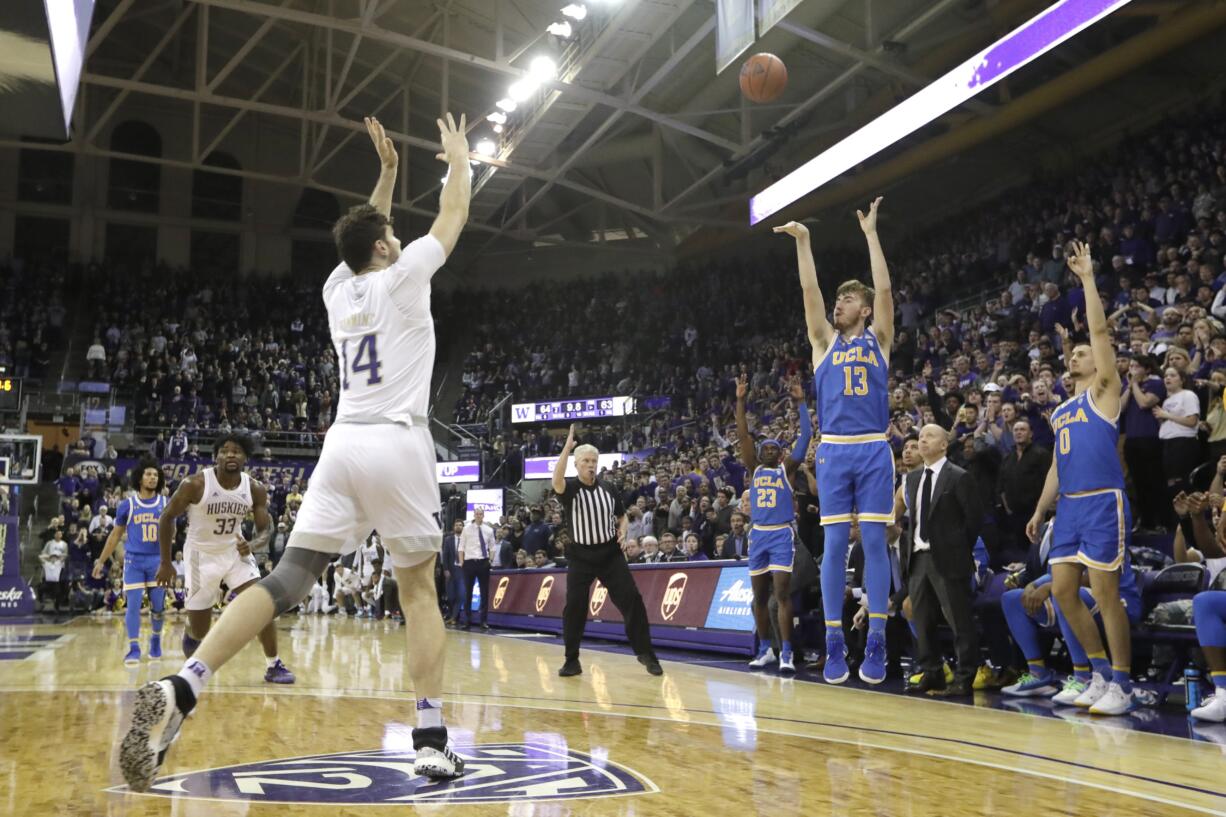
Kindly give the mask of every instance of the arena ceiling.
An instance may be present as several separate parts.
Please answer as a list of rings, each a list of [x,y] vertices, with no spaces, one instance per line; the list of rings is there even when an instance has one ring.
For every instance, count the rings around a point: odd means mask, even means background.
[[[99,0],[83,82],[90,100],[76,137],[92,144],[129,98],[151,97],[192,117],[192,138],[177,158],[195,166],[240,135],[243,117],[271,118],[302,133],[298,173],[274,178],[258,166],[231,172],[330,191],[350,201],[367,193],[352,182],[351,163],[368,159],[361,116],[376,113],[402,147],[402,181],[395,206],[422,220],[431,216],[440,186],[436,117],[442,109],[469,114],[471,145],[495,140],[493,155],[480,157],[467,258],[543,245],[581,246],[655,255],[745,233],[747,197],[1048,5],[1042,0],[806,0],[750,49],[778,54],[789,68],[790,87],[774,105],[747,105],[740,98],[735,64],[716,76],[714,0],[585,0],[590,15],[581,23],[559,13],[571,0]],[[1137,1],[994,89],[951,113],[897,149],[908,150],[970,122],[995,118],[1021,95],[1064,82],[1090,60],[1202,3]],[[1046,114],[957,152],[962,167],[951,181],[948,154],[939,177],[949,192],[965,187],[968,195],[1006,183],[1020,156],[1068,148],[1084,130],[1085,111]],[[1149,66],[1150,83],[1131,74],[1125,91],[1094,95],[1093,117],[1105,125],[1125,125],[1154,104],[1214,81],[1218,47],[1178,48],[1179,41],[1154,54],[1167,60],[1162,71]],[[560,62],[560,74],[519,104],[498,136],[486,118],[541,54]],[[844,206],[856,186],[839,182],[809,209]],[[570,39],[546,32],[556,22],[574,22]],[[920,179],[916,172],[878,184],[878,189]],[[929,215],[952,203],[944,198],[923,208]]]

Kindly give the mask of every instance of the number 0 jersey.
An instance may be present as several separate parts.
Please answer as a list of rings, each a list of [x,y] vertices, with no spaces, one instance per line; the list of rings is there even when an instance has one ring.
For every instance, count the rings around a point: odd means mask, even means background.
[[[788,525],[792,524],[795,518],[793,491],[783,466],[772,468],[761,465],[755,468],[752,479],[750,495],[751,511],[751,522],[754,527]]]
[[[888,361],[872,329],[866,329],[863,335],[849,339],[836,332],[831,344],[815,369],[815,386],[818,427],[824,441],[829,437],[847,437],[884,434],[889,424],[888,388]]]
[[[248,474],[242,473],[239,485],[233,490],[225,489],[217,480],[215,468],[210,467],[203,470],[205,485],[201,501],[188,507],[188,526],[185,545],[205,552],[219,553],[233,551],[236,546],[236,537],[241,534],[241,524],[253,507],[251,480]]]
[[[167,503],[167,498],[160,495],[148,500],[142,500],[136,493],[119,503],[115,519],[117,525],[125,526],[125,539],[124,546],[125,556],[160,556],[159,534],[158,530],[160,516]]]
[[[435,337],[430,305],[432,275],[443,265],[446,257],[442,244],[428,234],[404,248],[396,262],[384,269],[357,275],[344,263],[338,266],[323,286],[323,296],[339,369],[340,393],[336,422],[423,425],[428,412],[430,380],[435,358]]]
[[[1104,416],[1094,402],[1091,394],[1088,390],[1062,403],[1053,411],[1050,420],[1056,439],[1056,460],[1060,494],[1068,495],[1107,489],[1121,490],[1126,486],[1118,452],[1118,418],[1111,419]]]

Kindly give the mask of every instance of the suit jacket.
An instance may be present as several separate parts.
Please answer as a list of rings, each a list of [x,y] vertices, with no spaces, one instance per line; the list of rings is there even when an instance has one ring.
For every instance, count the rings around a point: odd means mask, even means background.
[[[724,543],[722,551],[718,556],[722,559],[730,559],[747,558],[748,554],[747,531],[739,536],[740,541],[741,556],[737,555],[737,538],[735,534],[729,533]]]
[[[948,461],[942,468],[932,489],[932,501],[929,518],[931,552],[934,563],[942,575],[952,578],[965,577],[969,580],[974,571],[973,549],[983,523],[983,510],[974,481],[964,469]],[[904,576],[910,576],[910,561],[918,528],[917,499],[924,471],[919,468],[907,474],[904,480],[904,489],[908,507],[914,520],[900,544],[901,567]]]
[[[449,571],[458,566],[457,537],[452,533],[444,534],[442,545],[442,549],[440,561],[444,568]]]

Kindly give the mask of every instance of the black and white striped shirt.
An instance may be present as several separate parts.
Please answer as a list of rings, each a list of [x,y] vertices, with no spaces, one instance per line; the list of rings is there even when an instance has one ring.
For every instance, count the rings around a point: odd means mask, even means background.
[[[567,525],[572,539],[576,544],[590,546],[606,543],[617,539],[619,519],[625,514],[625,507],[619,495],[608,488],[599,480],[592,486],[585,485],[577,478],[567,478],[564,492],[558,495],[563,504]]]

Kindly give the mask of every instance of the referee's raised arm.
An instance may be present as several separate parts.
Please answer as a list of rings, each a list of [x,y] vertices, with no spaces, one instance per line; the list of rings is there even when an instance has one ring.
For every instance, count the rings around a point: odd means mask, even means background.
[[[575,424],[571,424],[565,445],[556,463],[552,477],[552,486],[555,494],[560,495],[564,494],[566,489],[565,475],[570,456],[575,444]]]

